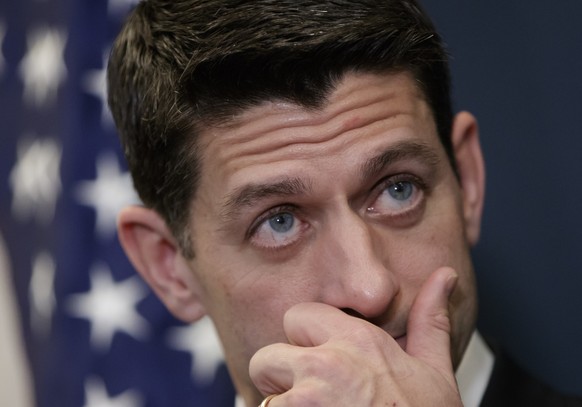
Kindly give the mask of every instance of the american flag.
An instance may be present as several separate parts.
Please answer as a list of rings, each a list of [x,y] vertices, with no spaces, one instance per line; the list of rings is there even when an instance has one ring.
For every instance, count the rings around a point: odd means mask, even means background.
[[[9,267],[19,310],[22,335],[32,374],[37,407],[124,407],[233,406],[234,392],[213,327],[207,319],[189,327],[172,318],[131,267],[119,245],[115,229],[116,212],[124,205],[138,201],[122,158],[112,119],[106,106],[105,69],[110,45],[135,0],[0,0],[0,124],[0,231],[6,246]]]

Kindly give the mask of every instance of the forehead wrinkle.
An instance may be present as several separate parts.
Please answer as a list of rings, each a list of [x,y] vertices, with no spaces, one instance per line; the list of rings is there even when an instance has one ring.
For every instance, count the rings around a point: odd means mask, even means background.
[[[248,128],[240,131],[237,138],[231,133],[222,139],[219,144],[236,144],[238,148],[225,151],[222,161],[226,163],[233,163],[242,158],[247,159],[267,153],[272,154],[284,151],[289,154],[287,147],[297,146],[300,154],[302,145],[319,145],[329,148],[328,142],[335,139],[337,143],[343,144],[346,138],[351,139],[353,135],[352,131],[356,131],[381,121],[395,118],[401,114],[402,110],[400,108],[387,112],[383,102],[388,97],[394,97],[390,94],[377,97],[355,106],[351,106],[328,113],[314,117],[303,117],[297,120],[281,120],[270,122],[270,128],[263,128],[260,133],[254,133]],[[284,119],[284,115],[278,118]]]
[[[246,208],[253,207],[262,200],[275,197],[285,197],[306,194],[312,190],[311,183],[299,178],[284,178],[274,182],[258,183],[250,183],[237,188],[227,195],[223,209],[221,213],[221,217],[227,220],[235,218],[237,214]]]
[[[238,143],[250,143],[266,134],[276,135],[280,130],[287,131],[291,130],[299,141],[309,142],[309,135],[318,128],[331,137],[338,133],[344,132],[366,124],[366,121],[352,120],[345,120],[351,115],[366,116],[365,111],[374,106],[383,104],[386,100],[393,99],[397,93],[397,89],[386,90],[379,87],[366,90],[366,101],[362,103],[361,94],[362,90],[357,87],[352,86],[347,89],[340,88],[335,92],[318,108],[309,108],[294,103],[277,100],[267,101],[251,108],[219,126],[210,126],[221,130],[223,142],[230,143],[233,138]]]
[[[368,160],[361,165],[360,172],[363,180],[373,178],[386,167],[396,162],[408,159],[416,159],[428,164],[429,167],[436,168],[440,161],[439,155],[429,146],[422,143],[410,141],[404,141],[391,146],[386,150]]]

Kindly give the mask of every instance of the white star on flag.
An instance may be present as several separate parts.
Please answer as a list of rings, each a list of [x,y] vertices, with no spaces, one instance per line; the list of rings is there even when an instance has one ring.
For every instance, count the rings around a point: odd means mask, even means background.
[[[107,390],[102,380],[96,377],[90,377],[85,382],[85,395],[86,399],[84,407],[138,407],[143,405],[139,394],[133,390],[128,390],[114,397],[109,397]]]
[[[116,228],[116,221],[119,211],[124,207],[130,204],[135,204],[139,203],[139,199],[133,187],[129,172],[122,172],[115,154],[111,152],[101,154],[97,159],[96,166],[96,179],[93,181],[84,181],[80,183],[76,189],[76,197],[79,203],[93,207],[96,212],[96,230],[99,236],[104,239],[108,238],[114,235]]]
[[[41,106],[52,100],[56,97],[57,91],[61,83],[65,80],[67,72],[63,56],[66,39],[65,35],[57,30],[46,27],[40,27],[27,35],[28,50],[20,65],[19,70],[20,75],[24,83],[24,89],[23,96],[25,101],[30,105]]]
[[[123,332],[139,340],[145,339],[149,332],[149,325],[146,319],[139,314],[136,309],[137,304],[149,293],[137,275],[120,282],[115,282],[108,267],[103,263],[95,263],[90,272],[91,288],[86,294],[74,294],[69,297],[66,304],[66,308],[71,315],[89,320],[91,324],[91,342],[93,347],[104,351],[108,349],[116,332]]]
[[[44,251],[35,256],[33,261],[32,274],[29,287],[29,291],[31,315],[31,326],[37,335],[45,337],[50,335],[51,327],[52,317],[56,304],[56,298],[54,292],[54,282],[56,270],[56,265],[51,255],[48,252]]]
[[[169,346],[174,349],[189,352],[192,357],[192,375],[194,380],[203,383],[212,383],[218,368],[224,360],[223,352],[214,326],[210,318],[206,317],[205,318],[193,324],[187,326],[171,328],[168,333],[168,337],[167,341]]]
[[[61,146],[53,139],[39,139],[31,142],[29,137],[20,140],[17,149],[17,161],[10,174],[9,182],[13,192],[12,211],[13,216],[21,221],[35,216],[39,222],[46,224],[52,221],[58,196],[61,190],[61,183],[59,174],[62,151]]]
[[[101,102],[101,123],[113,126],[113,119],[110,111],[108,107],[107,98],[106,69],[108,62],[108,50],[103,51],[102,68],[97,70],[89,70],[85,75],[83,79],[83,87],[86,92],[98,98]]]

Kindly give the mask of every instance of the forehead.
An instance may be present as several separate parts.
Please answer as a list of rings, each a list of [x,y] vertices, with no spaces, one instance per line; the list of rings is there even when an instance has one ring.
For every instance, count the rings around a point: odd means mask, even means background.
[[[404,71],[388,74],[376,74],[361,72],[348,72],[335,85],[326,98],[315,107],[307,107],[296,103],[279,100],[265,100],[238,113],[233,114],[231,118],[222,120],[220,124],[216,124],[202,130],[202,135],[220,134],[226,143],[229,138],[237,138],[246,133],[251,138],[258,136],[276,126],[282,126],[320,125],[334,118],[342,118],[341,114],[346,113],[355,108],[359,109],[371,107],[374,103],[396,98],[403,109],[409,110],[419,103],[426,100],[423,90],[417,85],[417,81],[411,73]],[[390,116],[390,111],[385,113]]]
[[[201,154],[201,182],[209,175],[226,171],[236,172],[251,164],[256,164],[259,157],[267,164],[297,158],[314,158],[338,154],[349,149],[357,149],[372,142],[390,142],[388,137],[383,138],[374,137],[378,131],[391,134],[392,141],[409,136],[436,136],[436,128],[432,113],[412,75],[403,73],[381,75],[356,73],[349,74],[339,82],[325,104],[320,109],[310,109],[290,103],[279,101],[270,101],[248,109],[222,125],[203,128],[199,137],[199,150]]]

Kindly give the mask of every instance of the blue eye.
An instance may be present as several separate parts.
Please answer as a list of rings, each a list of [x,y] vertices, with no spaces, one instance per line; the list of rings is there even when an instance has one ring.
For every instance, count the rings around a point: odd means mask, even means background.
[[[368,208],[368,212],[386,216],[394,216],[403,214],[419,206],[423,199],[424,188],[422,182],[403,179],[403,176],[397,176],[387,180],[381,187],[380,193],[375,198],[373,202]]]
[[[281,211],[283,208],[275,208],[270,216],[268,215],[260,222],[252,234],[251,240],[255,246],[262,248],[281,248],[290,245],[299,240],[309,225],[297,217],[295,213],[291,211]]]
[[[292,214],[288,213],[280,213],[268,219],[268,222],[273,231],[280,233],[285,233],[289,231],[293,228],[294,222],[294,218]]]
[[[409,199],[413,195],[414,191],[414,186],[411,182],[405,181],[400,181],[388,186],[387,190],[390,196],[395,199],[399,201],[405,201]]]

